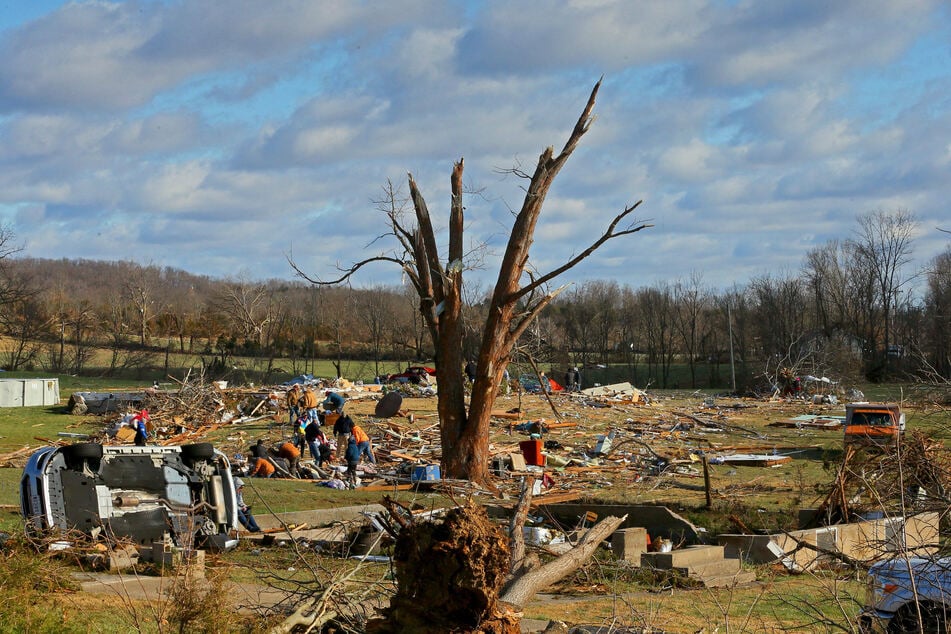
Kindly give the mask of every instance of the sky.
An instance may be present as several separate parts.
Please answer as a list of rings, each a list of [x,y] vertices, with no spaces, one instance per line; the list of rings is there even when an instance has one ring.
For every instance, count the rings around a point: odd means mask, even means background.
[[[447,225],[451,165],[465,158],[466,246],[486,255],[466,279],[491,284],[526,183],[512,169],[531,172],[545,147],[562,148],[595,83],[602,77],[594,124],[551,188],[535,236],[531,263],[540,272],[555,268],[594,242],[623,207],[643,199],[636,218],[654,227],[610,242],[561,281],[612,280],[635,287],[699,277],[714,289],[798,271],[807,252],[832,240],[853,238],[858,214],[907,209],[918,217],[913,268],[923,267],[947,247],[951,216],[951,8],[938,0],[688,0],[458,1],[446,0],[194,1],[73,2],[0,0],[0,221],[13,230],[27,257],[132,261],[232,279],[294,279],[289,259],[316,278],[331,279],[340,266],[394,249],[379,202],[389,181],[404,195],[409,172],[419,185],[442,235]],[[400,284],[400,271],[383,263],[362,270],[354,285]]]

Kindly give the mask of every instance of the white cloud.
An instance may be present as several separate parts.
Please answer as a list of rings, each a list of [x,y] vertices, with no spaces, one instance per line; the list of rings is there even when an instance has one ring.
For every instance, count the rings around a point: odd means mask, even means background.
[[[718,2],[699,0],[657,3],[592,0],[473,4],[416,0],[387,4],[184,0],[175,3],[78,1],[0,34],[0,199],[34,254],[61,257],[134,257],[218,275],[249,267],[258,277],[291,276],[283,255],[290,246],[307,270],[325,270],[338,260],[347,261],[384,231],[374,203],[388,177],[405,190],[406,172],[415,174],[441,232],[445,228],[450,167],[462,155],[466,160],[467,220],[470,241],[503,245],[526,182],[505,171],[514,166],[531,173],[545,146],[562,147],[598,75],[605,74],[593,127],[550,191],[532,250],[541,269],[587,246],[626,204],[646,199],[637,216],[656,223],[652,230],[610,244],[575,274],[641,284],[704,270],[708,284],[726,285],[772,267],[795,267],[813,242],[849,235],[856,212],[905,206],[929,219],[942,219],[948,197],[951,65],[939,43],[949,41],[951,17],[935,2]]]

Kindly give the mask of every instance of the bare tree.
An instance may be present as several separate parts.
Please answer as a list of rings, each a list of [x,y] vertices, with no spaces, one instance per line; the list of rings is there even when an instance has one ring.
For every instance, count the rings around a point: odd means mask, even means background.
[[[640,289],[636,294],[640,317],[646,337],[647,360],[650,379],[660,378],[662,387],[667,388],[671,365],[675,354],[674,341],[674,305],[673,294],[668,283],[662,283],[650,288]],[[655,374],[659,371],[659,377]]]
[[[249,281],[240,280],[229,283],[217,298],[217,307],[233,325],[234,329],[243,337],[246,342],[259,346],[265,343],[266,328],[274,316],[274,307],[271,290],[265,283],[254,283]]]
[[[694,272],[687,281],[678,282],[674,287],[675,309],[675,325],[683,345],[683,350],[691,377],[691,388],[697,387],[696,376],[696,367],[699,348],[702,338],[703,314],[708,302],[708,293],[702,284],[702,275],[698,272]]]
[[[394,294],[381,284],[370,289],[359,291],[355,291],[353,301],[356,314],[363,323],[373,359],[375,375],[381,375],[380,363],[384,355],[383,347],[390,329],[392,309],[390,304]]]
[[[133,308],[133,313],[137,321],[137,330],[141,345],[146,346],[149,340],[150,333],[149,329],[155,304],[153,284],[146,277],[146,269],[132,269],[130,277],[125,284],[126,293]]]
[[[918,224],[916,218],[908,210],[900,209],[890,214],[881,210],[858,216],[859,225],[854,242],[856,254],[866,264],[876,283],[883,312],[883,338],[882,361],[883,373],[887,377],[891,327],[892,312],[897,299],[897,294],[912,278],[903,276],[902,271],[911,258],[913,237]]]
[[[927,341],[925,347],[929,364],[933,367],[938,375],[947,379],[951,378],[951,247],[933,259],[927,275],[927,289],[925,299],[925,330]]]
[[[539,216],[552,183],[593,122],[592,113],[600,82],[594,87],[582,113],[562,150],[557,155],[551,146],[542,153],[532,175],[514,169],[510,172],[527,180],[525,197],[513,224],[490,301],[487,319],[483,327],[475,380],[467,411],[462,373],[464,324],[462,317],[464,254],[463,158],[454,165],[451,177],[448,254],[445,264],[441,262],[434,227],[427,204],[411,174],[408,181],[415,225],[407,224],[403,207],[395,196],[388,195],[391,235],[399,241],[399,249],[354,263],[338,279],[327,281],[309,277],[291,262],[299,275],[315,284],[337,284],[347,280],[362,267],[373,262],[386,261],[398,264],[416,289],[435,350],[440,387],[438,396],[443,468],[448,477],[484,481],[488,474],[488,430],[490,414],[503,374],[519,337],[562,289],[548,290],[548,283],[565,273],[613,238],[638,232],[650,225],[631,220],[630,216],[641,202],[630,205],[613,218],[605,232],[588,247],[548,273],[535,274],[530,264],[530,250]]]

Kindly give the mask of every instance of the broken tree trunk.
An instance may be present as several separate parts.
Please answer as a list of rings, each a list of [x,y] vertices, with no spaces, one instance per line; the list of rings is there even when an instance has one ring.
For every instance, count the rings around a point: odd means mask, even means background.
[[[426,522],[410,524],[400,530],[394,550],[394,563],[398,588],[381,618],[368,622],[368,631],[379,634],[452,632],[456,633],[515,634],[519,632],[519,615],[512,613],[499,604],[498,596],[507,576],[509,567],[509,548],[503,532],[489,520],[483,508],[471,503],[449,512],[442,522]]]
[[[533,489],[535,480],[535,476],[524,476],[522,484],[522,489],[519,501],[512,518],[509,526],[511,556],[510,567],[511,575],[516,576],[521,572],[525,558],[524,525],[528,515],[533,495]]]
[[[591,528],[571,551],[546,564],[510,581],[501,597],[502,601],[511,605],[520,610],[541,590],[555,583],[576,570],[592,557],[600,543],[613,534],[626,519],[626,515],[622,517],[607,517]]]
[[[367,631],[374,634],[419,633],[490,634],[514,634],[520,631],[521,609],[537,592],[571,574],[592,557],[598,545],[615,531],[625,518],[608,517],[592,527],[575,548],[545,565],[529,570],[523,565],[520,573],[508,581],[511,565],[509,544],[502,529],[489,521],[484,509],[470,502],[465,506],[451,510],[442,521],[408,522],[401,513],[396,519],[402,526],[397,537],[393,559],[398,589],[380,618],[368,622]],[[531,485],[523,495],[523,499],[531,499]]]

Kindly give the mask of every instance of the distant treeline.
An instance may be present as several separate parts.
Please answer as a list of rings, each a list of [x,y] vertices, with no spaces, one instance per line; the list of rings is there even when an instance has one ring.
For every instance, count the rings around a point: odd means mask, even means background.
[[[734,373],[740,390],[757,382],[777,382],[783,373],[814,374],[855,381],[920,376],[951,378],[951,248],[932,258],[922,297],[910,292],[913,218],[905,212],[875,213],[860,217],[855,239],[830,242],[807,253],[800,271],[759,277],[726,290],[709,289],[700,275],[638,288],[607,281],[581,282],[562,293],[523,337],[520,353],[551,369],[578,365],[593,374],[662,387],[729,386]],[[218,279],[169,268],[122,262],[20,258],[1,250],[0,322],[6,345],[1,357],[4,368],[79,374],[93,372],[109,375],[172,352],[197,355],[212,373],[226,369],[234,355],[270,359],[362,359],[371,362],[431,360],[433,353],[413,292],[397,287],[344,288],[316,287],[301,281]],[[475,358],[487,293],[476,294],[466,309],[467,335],[463,343],[466,355]],[[92,354],[107,349],[106,361]]]

